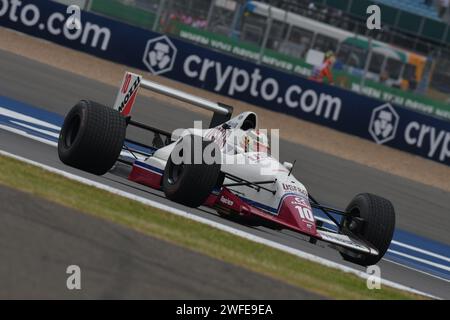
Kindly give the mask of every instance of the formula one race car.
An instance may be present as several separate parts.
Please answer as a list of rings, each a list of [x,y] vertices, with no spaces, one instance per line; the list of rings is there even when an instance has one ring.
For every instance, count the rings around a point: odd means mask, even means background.
[[[378,196],[365,193],[357,195],[343,211],[319,204],[307,191],[304,185],[292,175],[292,164],[286,162],[282,164],[271,154],[267,135],[258,129],[257,114],[247,111],[231,119],[233,107],[213,102],[143,79],[138,74],[126,73],[114,106],[110,108],[91,101],[82,100],[67,114],[59,136],[58,151],[61,161],[66,164],[97,175],[105,174],[118,163],[125,163],[132,167],[128,179],[149,187],[162,190],[168,199],[190,207],[207,206],[213,208],[222,216],[253,225],[262,225],[277,229],[288,229],[305,235],[310,242],[325,241],[340,252],[344,259],[365,266],[375,264],[383,257],[391,242],[395,225],[395,213],[391,202]],[[198,128],[181,130],[172,133],[131,120],[130,113],[138,91],[141,87],[214,112],[209,128],[205,129]],[[153,132],[152,144],[144,144],[126,138],[127,126],[134,126]],[[319,212],[334,223],[335,228],[325,227],[322,218],[313,212]]]

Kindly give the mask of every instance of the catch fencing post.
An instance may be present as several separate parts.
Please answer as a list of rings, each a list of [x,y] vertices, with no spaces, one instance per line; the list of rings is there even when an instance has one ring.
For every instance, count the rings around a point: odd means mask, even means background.
[[[210,25],[214,9],[215,3],[216,0],[212,0],[211,3],[210,7],[208,11],[207,22],[206,28],[211,31]]]
[[[87,0],[87,4],[86,2],[84,10],[85,9],[87,11],[91,11],[92,4],[93,0]]]
[[[164,5],[164,0],[160,0],[158,7],[158,8],[155,19],[153,24],[152,31],[157,31],[157,28],[159,24],[159,22],[161,18]]]
[[[365,87],[365,82],[367,74],[368,73],[373,51],[372,42],[373,41],[372,36],[369,36],[368,50],[369,50],[367,58],[365,65],[363,74],[361,79],[360,86],[361,90],[363,90],[364,85]]]
[[[264,35],[263,41],[261,46],[259,55],[258,60],[258,64],[261,64],[263,55],[264,55],[265,49],[267,45],[268,38],[272,27],[272,7],[270,4],[269,8],[269,12],[267,22],[267,26]]]

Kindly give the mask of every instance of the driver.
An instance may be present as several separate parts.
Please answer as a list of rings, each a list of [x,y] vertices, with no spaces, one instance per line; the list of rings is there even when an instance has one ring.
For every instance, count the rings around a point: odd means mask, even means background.
[[[270,150],[268,138],[261,130],[251,129],[244,132],[241,139],[239,147],[240,146],[245,153],[252,152],[259,152],[268,154]]]

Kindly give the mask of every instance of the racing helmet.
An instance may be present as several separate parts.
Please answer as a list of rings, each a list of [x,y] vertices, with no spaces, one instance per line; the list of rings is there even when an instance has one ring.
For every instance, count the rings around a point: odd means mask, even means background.
[[[244,152],[254,152],[269,153],[270,151],[269,141],[267,135],[261,130],[254,129],[252,130],[248,130],[244,136],[240,146],[244,149]]]

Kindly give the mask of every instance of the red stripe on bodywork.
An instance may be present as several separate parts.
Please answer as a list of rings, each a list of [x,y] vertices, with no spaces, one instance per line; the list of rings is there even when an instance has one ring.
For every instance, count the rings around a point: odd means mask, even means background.
[[[133,165],[132,171],[130,173],[128,177],[129,180],[142,184],[155,189],[160,189],[161,185],[162,175],[158,173]]]
[[[131,74],[127,74],[125,79],[124,84],[122,88],[122,93],[125,94],[127,93],[129,86],[132,77]]]
[[[219,208],[225,208],[230,212],[232,212],[240,216],[258,218],[275,223],[284,228],[294,230],[320,239],[322,237],[317,233],[315,221],[308,221],[300,216],[297,207],[299,204],[296,200],[297,196],[286,196],[282,201],[278,215],[275,215],[258,208],[250,204],[243,200],[226,188],[222,188],[221,192],[217,197],[213,207]],[[310,209],[311,209],[309,204],[306,199],[303,205]]]
[[[130,113],[135,100],[137,95],[138,90],[136,90],[131,97],[128,102],[123,109],[121,113],[122,115],[126,116]]]

